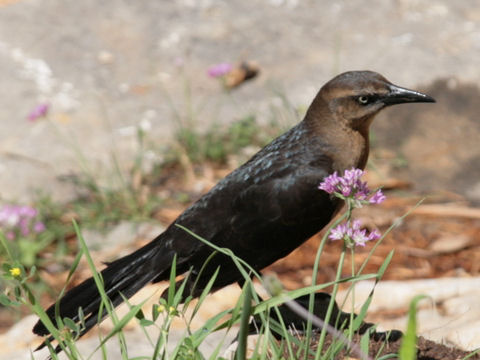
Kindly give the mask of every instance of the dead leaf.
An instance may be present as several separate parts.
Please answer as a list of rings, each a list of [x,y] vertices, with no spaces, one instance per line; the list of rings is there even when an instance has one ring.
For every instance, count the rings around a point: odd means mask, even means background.
[[[461,250],[467,247],[472,242],[472,238],[470,236],[463,234],[454,235],[450,234],[441,237],[432,242],[428,247],[428,250],[432,251],[438,254],[443,254],[456,252]]]
[[[251,79],[257,76],[260,71],[260,69],[258,65],[252,62],[242,62],[240,65],[232,69],[225,77],[225,86],[228,88],[233,88],[238,86],[246,81]]]

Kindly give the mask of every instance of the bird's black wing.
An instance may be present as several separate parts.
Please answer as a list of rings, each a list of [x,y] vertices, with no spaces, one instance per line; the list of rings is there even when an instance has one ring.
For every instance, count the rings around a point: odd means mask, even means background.
[[[235,239],[236,250],[253,260],[252,264],[259,268],[266,266],[280,258],[285,256],[324,227],[331,220],[340,203],[318,188],[320,183],[329,173],[329,166],[314,167],[310,165],[301,166],[297,164],[294,170],[285,172],[284,176],[273,178],[260,184],[255,184],[240,192],[233,202],[234,215],[231,220],[231,238]]]
[[[332,172],[331,158],[320,153],[312,154],[301,148],[295,162],[287,160],[288,154],[284,152],[275,157],[254,159],[222,181],[208,194],[184,213],[176,222],[217,245],[231,249],[234,253],[255,268],[259,270],[287,255],[297,247],[324,227],[331,219],[339,207],[339,202],[317,188],[323,178]],[[184,233],[180,234],[181,229],[172,229],[170,248],[178,253],[179,260],[185,270],[193,267],[195,272],[202,268],[204,262],[212,251],[208,246]],[[208,274],[212,274],[219,265],[221,269],[215,288],[240,280],[240,275],[235,266],[226,256],[217,255],[204,270]],[[208,281],[210,277],[202,275],[201,283]]]

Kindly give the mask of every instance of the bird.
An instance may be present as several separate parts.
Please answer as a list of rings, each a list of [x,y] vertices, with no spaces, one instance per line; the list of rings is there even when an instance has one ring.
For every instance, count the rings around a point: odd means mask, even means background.
[[[113,305],[117,306],[146,285],[169,279],[172,263],[176,264],[175,274],[188,274],[184,292],[194,297],[199,296],[218,268],[220,269],[211,288],[212,292],[232,283],[242,283],[243,277],[230,257],[220,253],[211,256],[214,250],[204,242],[197,239],[192,233],[220,247],[229,249],[256,270],[262,269],[287,255],[327,225],[343,206],[343,201],[317,188],[323,179],[334,172],[342,173],[349,168],[365,169],[369,153],[369,128],[374,118],[382,109],[396,104],[436,102],[429,95],[395,85],[378,73],[371,71],[347,71],[336,76],[321,87],[301,121],[267,145],[246,162],[217,183],[213,188],[189,207],[160,234],[149,243],[130,254],[109,263],[100,273],[105,291]],[[56,316],[67,317],[78,323],[84,320],[80,336],[90,330],[105,314],[100,295],[92,277],[66,292],[61,299],[46,310],[48,317],[55,323]],[[32,329],[34,333],[41,336],[50,335],[45,325],[39,320]],[[84,316],[79,317],[80,307]]]

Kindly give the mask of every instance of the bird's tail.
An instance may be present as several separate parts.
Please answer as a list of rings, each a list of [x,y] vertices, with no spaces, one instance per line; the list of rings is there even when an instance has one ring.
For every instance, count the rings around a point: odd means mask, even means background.
[[[100,273],[103,280],[103,287],[107,296],[116,308],[125,298],[130,298],[145,285],[155,279],[159,281],[164,272],[168,276],[174,253],[158,246],[158,238],[152,242],[132,253],[111,263]],[[79,320],[79,308],[81,308],[84,316],[84,326],[81,330],[80,337],[99,321],[99,314],[102,302],[100,294],[95,282],[93,276],[67,292],[60,300],[58,305],[54,304],[49,307],[46,312],[52,322],[56,325],[56,306],[58,306],[58,314],[61,319],[68,317],[78,324]],[[42,336],[51,334],[39,319],[33,329],[34,333]],[[100,319],[106,316],[105,306],[102,312]],[[44,347],[44,342],[37,350]],[[160,250],[165,251],[160,254]]]

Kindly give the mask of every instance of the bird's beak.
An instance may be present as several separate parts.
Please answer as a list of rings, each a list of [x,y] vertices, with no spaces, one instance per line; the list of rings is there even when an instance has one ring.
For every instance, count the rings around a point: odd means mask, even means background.
[[[390,92],[382,99],[383,103],[387,106],[396,104],[416,102],[436,102],[435,99],[430,96],[420,92],[400,87],[395,85],[391,84],[389,86]]]

